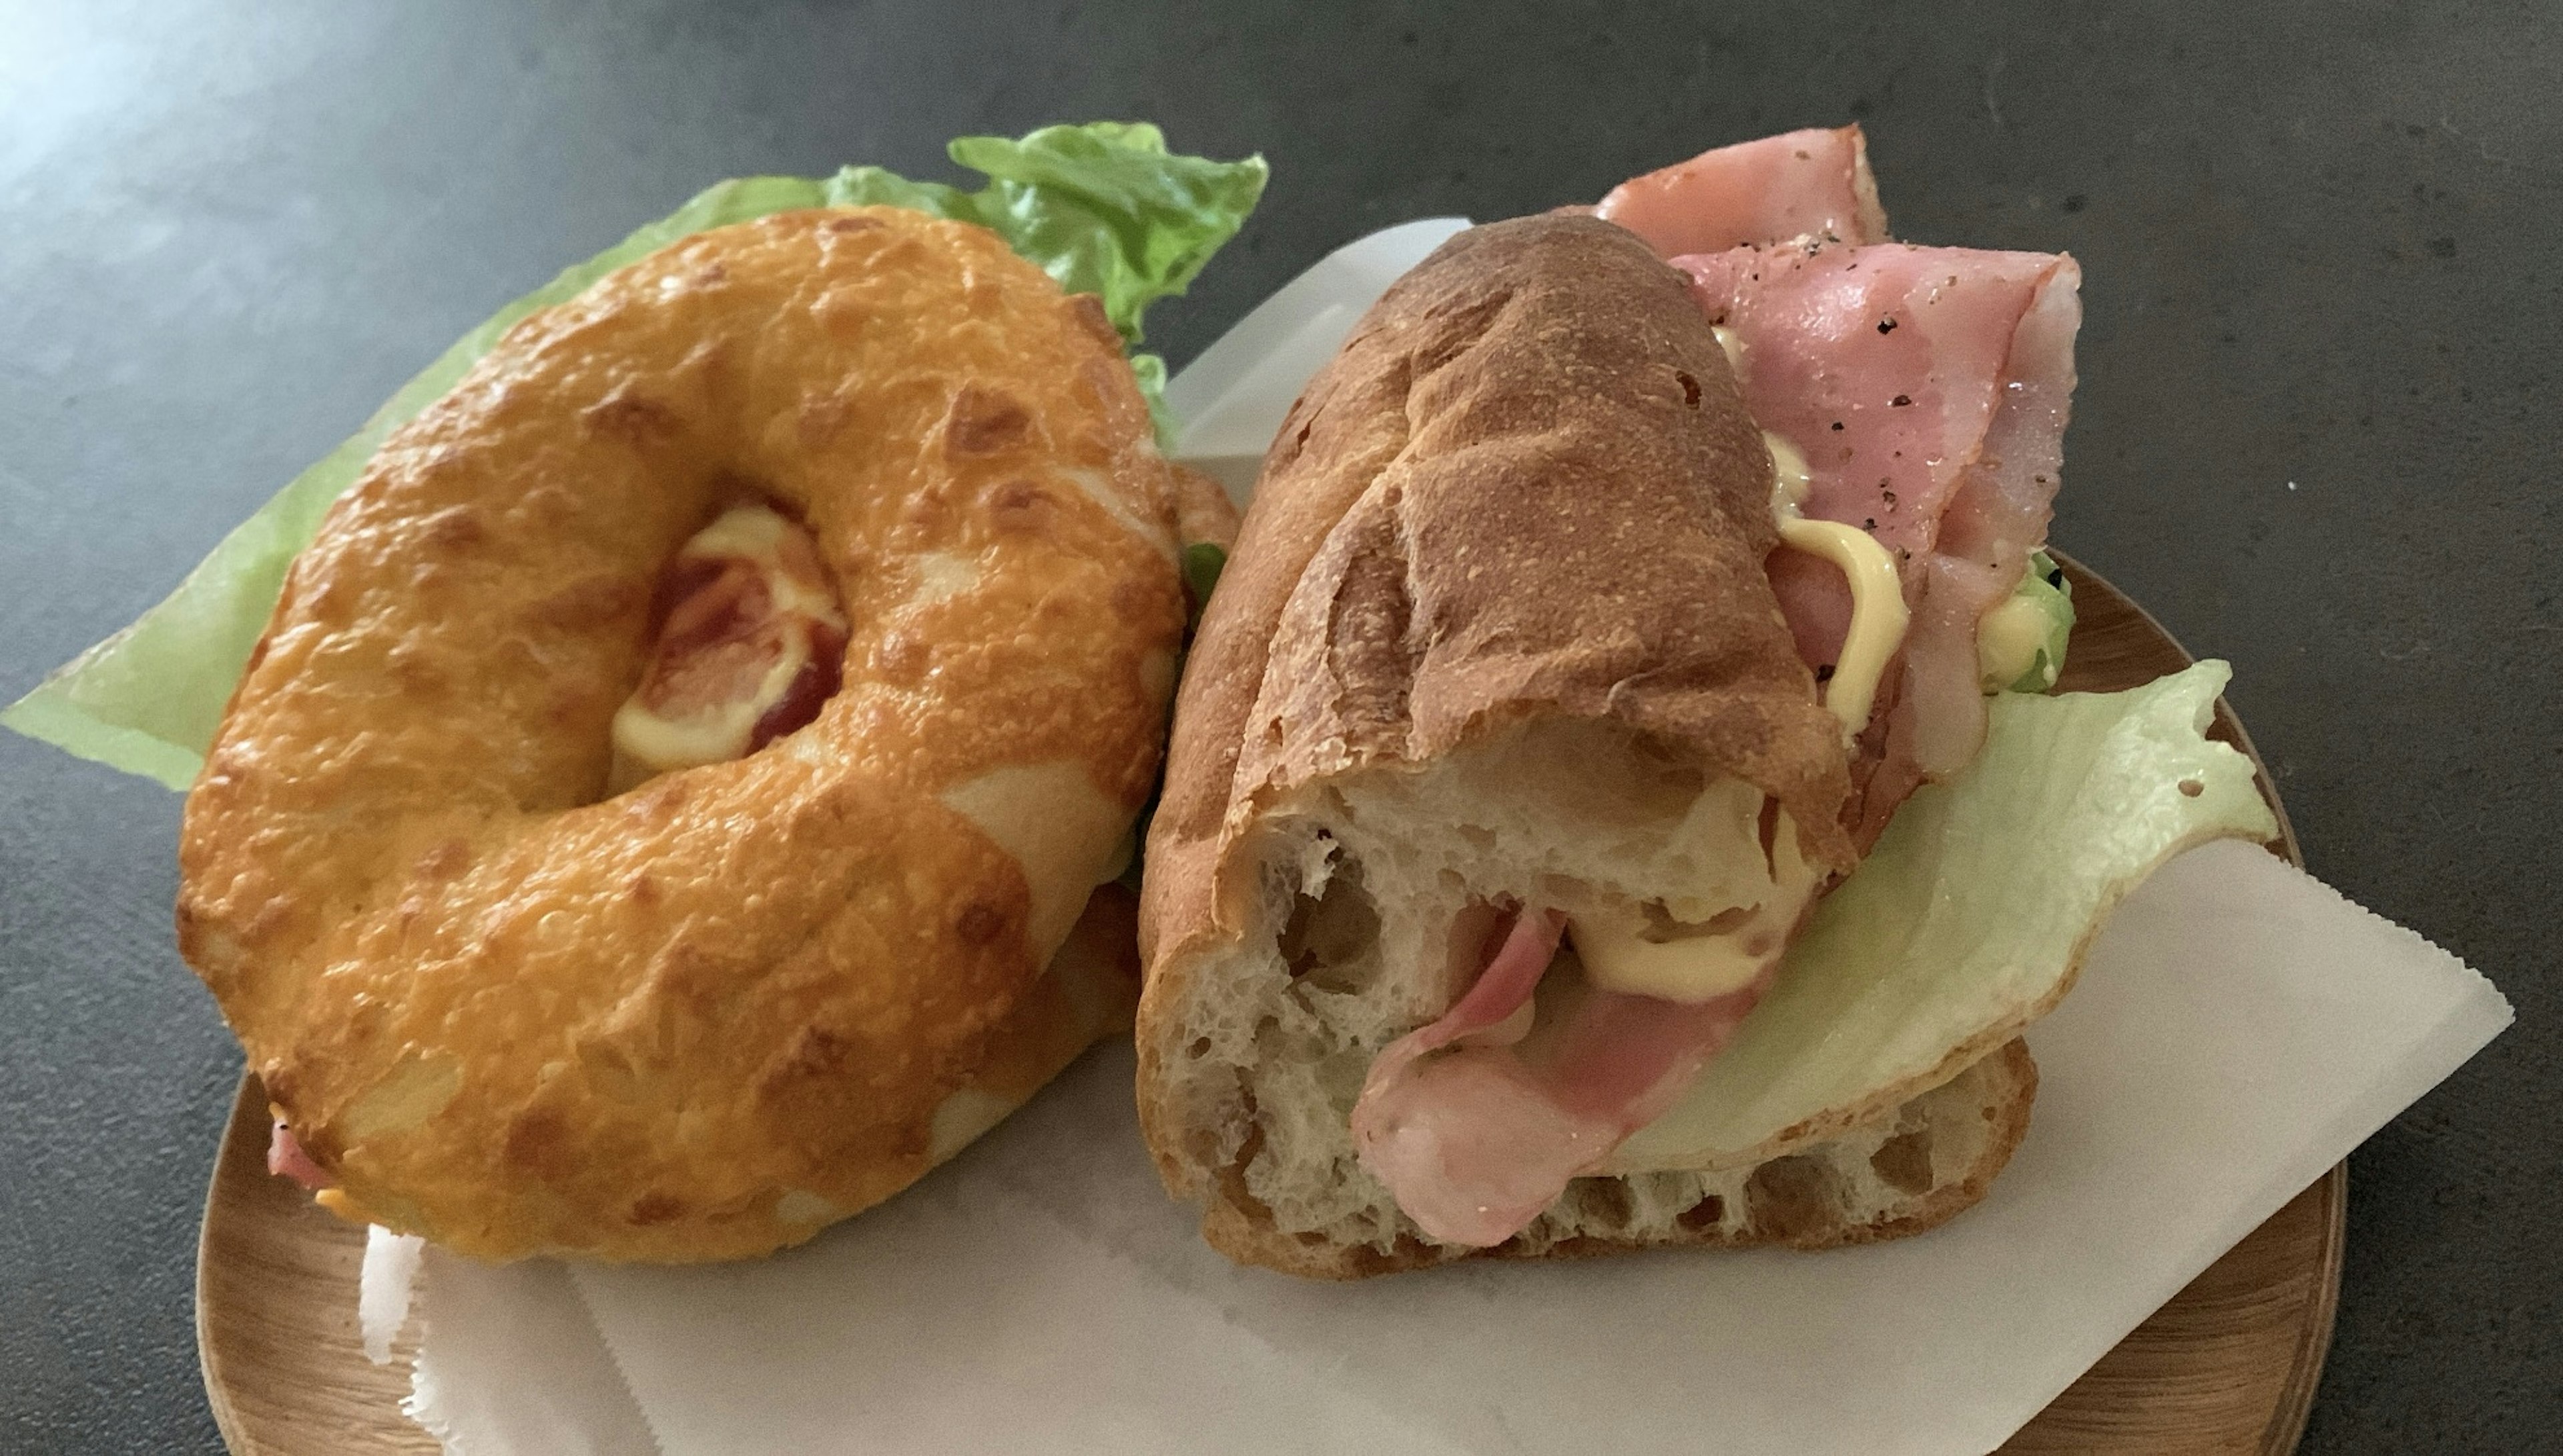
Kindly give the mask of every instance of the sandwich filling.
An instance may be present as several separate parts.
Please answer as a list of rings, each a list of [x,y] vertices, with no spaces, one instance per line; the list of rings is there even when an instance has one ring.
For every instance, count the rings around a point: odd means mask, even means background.
[[[1830,129],[1812,128],[1727,146],[1629,181],[1612,190],[1595,209],[1595,214],[1636,234],[1662,257],[1675,258],[1799,237],[1862,244],[1885,241],[1885,221],[1871,174],[1862,129],[1856,125]]]
[[[1704,313],[1733,339],[1746,409],[1803,466],[1802,515],[1856,529],[1893,557],[1912,622],[1882,688],[1880,730],[1864,740],[1854,766],[1866,777],[1857,834],[1867,844],[1919,782],[1947,778],[1971,760],[1983,740],[1985,713],[1980,637],[1994,612],[2022,585],[2052,515],[2073,375],[2071,345],[2079,321],[2078,271],[2069,257],[1882,244],[1862,247],[1808,240],[1677,259]],[[1851,667],[1853,589],[1832,565],[1786,551],[1770,561],[1771,584],[1805,660],[1823,677]]]
[[[731,761],[809,723],[841,684],[848,622],[807,530],[767,504],[732,505],[681,547],[664,570],[653,604],[654,639],[643,680],[613,718],[614,763],[608,789],[616,793],[674,769]]]
[[[1807,859],[1788,813],[1738,780],[1712,783],[1685,812],[1680,832],[1710,872],[1694,883],[1709,893],[1686,903],[1641,900],[1587,883],[1559,886],[1568,907],[1477,903],[1456,917],[1449,931],[1454,962],[1473,975],[1442,1016],[1390,1044],[1371,1064],[1349,1122],[1360,1161],[1429,1236],[1447,1243],[1488,1247],[1526,1227],[1577,1178],[1599,1167],[1624,1140],[1670,1109],[1760,1001],[1815,899],[1823,873]]]
[[[1372,1063],[1350,1121],[1357,1156],[1422,1229],[1443,1242],[1481,1246],[1502,1242],[1535,1219],[1576,1177],[1599,1165],[1628,1137],[1671,1108],[1702,1066],[1726,1044],[1767,988],[1819,882],[1785,812],[1764,799],[1742,846],[1715,861],[1725,866],[1757,866],[1740,898],[1696,924],[1680,920],[1662,902],[1637,903],[1606,893],[1576,893],[1579,910],[1475,905],[1456,918],[1450,934],[1456,959],[1483,966],[1444,1016],[1393,1043]],[[1700,796],[1712,811],[1750,789],[1728,779]]]
[[[1687,275],[1773,460],[1771,506],[1782,547],[1766,563],[1774,596],[1826,705],[1843,724],[1859,791],[1844,819],[1865,847],[1917,786],[1964,769],[1985,739],[1984,694],[2032,637],[2043,651],[2011,676],[2052,675],[2062,649],[2043,602],[2022,595],[2058,483],[2079,306],[2070,258],[1887,244],[1856,128],[1782,136],[1715,152],[1617,189],[1597,213],[1637,233]],[[1825,887],[1784,812],[1748,784],[1725,782],[1701,798],[1734,797],[1748,828],[1731,836],[1723,858],[1757,882],[1692,919],[1574,886],[1554,904],[1500,899],[1458,918],[1453,947],[1470,972],[1445,1013],[1388,1046],[1372,1063],[1349,1121],[1360,1162],[1432,1239],[1487,1247],[1520,1233],[1578,1178],[1602,1168],[1622,1142],[1673,1107],[1771,987],[1782,958]]]

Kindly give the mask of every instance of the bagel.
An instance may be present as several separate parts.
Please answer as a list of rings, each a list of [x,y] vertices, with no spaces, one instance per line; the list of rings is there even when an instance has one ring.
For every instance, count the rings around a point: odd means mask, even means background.
[[[1066,1065],[1134,996],[1127,895],[1088,895],[1114,872],[1157,773],[1185,615],[1178,518],[1205,510],[1160,455],[1122,343],[1092,296],[1070,294],[986,230],[892,207],[790,211],[689,237],[518,322],[451,392],[389,438],[296,563],[185,806],[177,918],[180,950],[215,996],[330,1209],[492,1260],[538,1254],[668,1262],[749,1256],[791,1243],[903,1187]],[[814,636],[843,683],[802,723],[741,757],[655,773],[617,764],[617,719],[651,675],[663,570],[685,544],[742,505],[794,523],[838,599],[836,631]],[[1044,976],[1085,910],[1080,948]]]

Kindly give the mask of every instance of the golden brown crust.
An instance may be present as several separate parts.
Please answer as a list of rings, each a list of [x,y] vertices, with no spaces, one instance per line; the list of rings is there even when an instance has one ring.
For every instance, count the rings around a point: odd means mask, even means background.
[[[1255,868],[1240,851],[1266,810],[1316,782],[1376,765],[1426,762],[1531,714],[1616,722],[1706,768],[1756,784],[1788,808],[1817,863],[1848,870],[1855,855],[1837,822],[1850,786],[1839,726],[1824,710],[1772,597],[1762,562],[1775,545],[1769,459],[1716,340],[1675,272],[1623,229],[1585,217],[1544,216],[1475,228],[1454,238],[1386,292],[1290,411],[1269,454],[1226,577],[1203,618],[1180,691],[1163,798],[1150,831],[1140,933],[1149,976],[1139,1031],[1141,1122],[1170,1189],[1199,1196],[1208,1178],[1164,1092],[1168,1032],[1200,964],[1245,933]]]
[[[1256,810],[1315,779],[1385,760],[1422,762],[1531,712],[1617,720],[1773,792],[1814,837],[1822,860],[1848,867],[1851,849],[1833,825],[1849,785],[1840,738],[1791,642],[1761,565],[1777,541],[1768,506],[1769,461],[1714,338],[1673,272],[1624,231],[1586,218],[1541,217],[1476,228],[1453,239],[1387,292],[1288,414],[1267,459],[1222,588],[1204,616],[1181,690],[1164,803],[1152,826],[1142,948],[1153,968],[1183,939],[1234,930],[1217,906],[1214,865]]]
[[[1044,874],[945,797],[995,770],[1063,765],[1125,824],[1152,784],[1183,601],[1173,566],[1176,492],[1116,338],[990,233],[892,208],[789,213],[689,238],[518,323],[457,387],[391,438],[297,561],[186,807],[179,937],[309,1155],[342,1183],[344,1208],[488,1258],[546,1252],[671,1261],[761,1253],[889,1194],[926,1168],[936,1107],[973,1078],[1054,949],[1027,934]],[[771,496],[808,522],[854,622],[842,690],[811,725],[744,760],[676,773],[602,803],[612,713],[638,677],[652,581],[671,551],[731,498]]]
[[[1095,887],[1069,938],[1040,980],[989,1031],[985,1048],[966,1085],[1009,1105],[1021,1105],[1097,1039],[1127,1029],[1136,1004],[1141,977],[1135,947],[1136,895],[1116,881]]]
[[[1386,1254],[1368,1244],[1340,1245],[1312,1236],[1283,1233],[1247,1201],[1215,1195],[1204,1215],[1205,1239],[1230,1258],[1308,1278],[1343,1280],[1421,1269],[1478,1257],[1515,1260],[1580,1258],[1662,1247],[1771,1247],[1818,1250],[1903,1238],[1936,1227],[1981,1200],[2027,1134],[2037,1088],[2038,1070],[2025,1042],[2014,1037],[1978,1063],[1966,1105],[1941,1116],[1980,1117],[1987,1125],[1978,1152],[1965,1165],[1866,1213],[1853,1213],[1827,1194],[1827,1181],[1807,1173],[1827,1150],[1820,1146],[1758,1167],[1744,1184],[1741,1210],[1700,1207],[1666,1230],[1542,1241],[1520,1236],[1492,1248],[1472,1250],[1404,1237]]]

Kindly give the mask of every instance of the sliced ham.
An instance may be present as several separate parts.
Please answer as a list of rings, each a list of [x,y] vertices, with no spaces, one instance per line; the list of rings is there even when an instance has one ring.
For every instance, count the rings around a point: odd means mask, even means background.
[[[271,1175],[289,1178],[307,1189],[316,1191],[331,1186],[335,1181],[302,1150],[284,1119],[280,1117],[274,1121],[267,1165]]]
[[[1743,991],[1693,1005],[1597,990],[1578,977],[1561,976],[1529,1015],[1557,949],[1563,920],[1551,913],[1527,909],[1513,920],[1476,981],[1443,1017],[1395,1042],[1375,1059],[1350,1120],[1358,1157],[1423,1230],[1440,1241],[1482,1247],[1499,1243],[1526,1227],[1575,1178],[1592,1170],[1623,1140],[1670,1107],[1705,1061],[1726,1043],[1770,981],[1769,969]]]
[[[2077,268],[2066,257],[1890,245],[1859,126],[1798,131],[1719,148],[1620,185],[1596,209],[1692,273],[1703,308],[1739,334],[1747,360],[1746,401],[1759,422],[1805,452],[1818,483],[1805,514],[1859,525],[1875,519],[1878,539],[1905,554],[1910,631],[1877,700],[1884,730],[1866,739],[1860,829],[1865,843],[1917,783],[1963,768],[1981,742],[1984,721],[1974,636],[1983,615],[2012,591],[2046,531],[2073,377],[2071,345],[2079,320]],[[1821,671],[1834,661],[1849,623],[1850,595],[1836,568],[1793,551],[1774,554],[1770,576],[1807,661]]]
[[[1864,816],[1872,833],[1918,780],[1956,772],[1980,746],[1985,721],[1974,639],[1981,617],[2019,584],[2029,553],[2043,543],[2060,472],[2062,443],[2073,380],[2072,341],[2079,322],[2078,268],[2066,256],[1888,245],[1860,247],[1798,242],[1677,258],[1704,312],[1737,338],[1745,403],[1759,425],[1793,443],[1806,456],[1812,482],[1805,515],[1863,526],[1901,557],[1911,622]],[[1849,614],[1849,592],[1838,571],[1785,551],[1772,559],[1772,582],[1806,658],[1821,669],[1839,650]]]
[[[1595,215],[1635,232],[1664,258],[1719,252],[1735,247],[1805,237],[1867,245],[1886,239],[1885,221],[1868,164],[1863,133],[1857,124],[1833,129],[1807,129],[1719,148],[1619,185],[1600,202]]]

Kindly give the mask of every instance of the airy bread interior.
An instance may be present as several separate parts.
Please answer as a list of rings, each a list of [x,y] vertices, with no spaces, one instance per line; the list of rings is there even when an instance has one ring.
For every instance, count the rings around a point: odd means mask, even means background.
[[[1204,1232],[1229,1254],[1314,1276],[1345,1277],[1448,1261],[1477,1251],[1429,1241],[1356,1159],[1347,1120],[1373,1058],[1394,1039],[1437,1017],[1473,975],[1488,902],[1509,901],[1570,909],[1603,895],[1673,901],[1723,870],[1711,859],[1731,846],[1700,810],[1716,797],[1696,766],[1618,725],[1543,717],[1500,731],[1419,768],[1369,769],[1316,783],[1262,818],[1250,853],[1259,888],[1243,938],[1203,949],[1176,973],[1187,993],[1156,1026],[1155,1125],[1185,1129],[1179,1161],[1212,1202]],[[1815,1247],[1914,1232],[1975,1201],[2025,1130],[2036,1070],[2016,1041],[1948,1081],[1836,1140],[1753,1166],[1581,1179],[1497,1255],[1545,1256],[1668,1243],[1781,1243]]]

